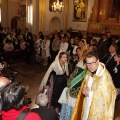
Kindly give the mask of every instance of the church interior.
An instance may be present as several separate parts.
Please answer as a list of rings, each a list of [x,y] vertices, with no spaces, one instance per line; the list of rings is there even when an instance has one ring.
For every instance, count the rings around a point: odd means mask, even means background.
[[[39,58],[35,53],[34,50],[29,48],[30,52],[27,52],[26,56],[26,49],[22,48],[19,51],[18,49],[6,50],[4,46],[8,39],[7,37],[9,34],[14,36],[14,34],[18,29],[18,38],[14,39],[21,39],[21,44],[23,39],[26,39],[26,31],[31,33],[33,41],[31,46],[35,48],[34,42],[37,38],[38,33],[40,37],[43,41],[45,35],[46,37],[55,34],[58,32],[61,36],[67,34],[71,33],[73,38],[77,36],[82,35],[81,39],[86,39],[89,47],[90,42],[90,38],[96,39],[98,43],[102,36],[106,34],[110,34],[111,39],[112,43],[118,44],[118,50],[120,50],[120,0],[0,0],[0,26],[3,30],[0,30],[0,60],[5,62],[9,65],[7,68],[1,71],[1,76],[7,76],[11,73],[17,72],[17,75],[15,77],[15,81],[22,82],[24,85],[27,93],[25,97],[30,98],[32,102],[28,105],[32,108],[39,107],[35,103],[36,98],[39,88],[41,82],[51,62],[50,58],[44,59],[44,54],[40,53],[43,58]],[[114,114],[114,120],[120,120],[120,99],[118,99]],[[104,49],[100,59],[104,56],[108,49]],[[1,37],[2,32],[5,34]],[[47,60],[47,64],[43,62]],[[57,1],[58,3],[60,5],[57,5]],[[38,57],[36,61],[36,56]],[[32,54],[29,53],[32,51]],[[68,37],[69,40],[69,34]]]

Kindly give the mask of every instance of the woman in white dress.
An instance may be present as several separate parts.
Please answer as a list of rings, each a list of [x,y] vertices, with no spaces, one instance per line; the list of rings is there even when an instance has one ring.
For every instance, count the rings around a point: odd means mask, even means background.
[[[48,57],[50,57],[50,43],[49,36],[48,35],[44,35],[44,40],[42,42],[42,56],[44,60],[44,65],[47,66],[48,64]]]
[[[34,45],[35,49],[36,58],[36,62],[40,63],[41,57],[41,53],[40,55],[41,51],[42,39],[41,40],[39,33],[37,36],[36,34],[36,39],[38,40],[36,40]]]
[[[62,52],[66,52],[68,48],[68,44],[69,46],[68,42],[67,42],[65,37],[62,37],[61,39],[62,41],[60,47],[60,51]]]

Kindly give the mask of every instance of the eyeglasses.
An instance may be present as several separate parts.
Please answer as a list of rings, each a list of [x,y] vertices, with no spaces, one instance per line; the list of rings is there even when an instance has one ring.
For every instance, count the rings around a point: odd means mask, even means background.
[[[95,65],[97,61],[96,62],[86,63],[87,66]]]

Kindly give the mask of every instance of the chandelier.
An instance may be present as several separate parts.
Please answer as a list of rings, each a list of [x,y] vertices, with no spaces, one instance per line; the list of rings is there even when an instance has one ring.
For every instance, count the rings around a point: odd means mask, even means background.
[[[62,2],[59,2],[59,0],[56,1],[58,2],[53,2],[52,9],[53,12],[62,12],[63,11],[63,7],[64,7]]]

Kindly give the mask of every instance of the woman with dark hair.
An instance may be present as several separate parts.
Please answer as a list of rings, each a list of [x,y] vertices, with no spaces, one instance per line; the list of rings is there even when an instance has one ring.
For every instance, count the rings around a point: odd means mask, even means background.
[[[14,82],[16,83],[12,83],[8,84],[5,88],[4,87],[1,93],[2,105],[2,112],[1,110],[2,115],[2,119],[5,120],[14,120],[19,119],[17,118],[21,115],[23,111],[30,109],[28,106],[24,106],[23,103],[25,92],[25,87],[20,83]],[[24,120],[41,120],[41,119],[36,113],[30,112],[26,115],[26,116]]]
[[[27,63],[31,63],[33,59],[32,60],[34,49],[34,43],[33,39],[31,35],[28,35],[28,39],[26,41],[26,61]]]
[[[68,76],[69,75],[68,70],[67,55],[65,52],[61,52],[60,54],[59,52],[58,58],[59,59],[57,59],[51,64],[44,77],[40,85],[40,89],[38,90],[42,91],[43,87],[47,85],[46,84],[49,86],[48,93],[49,100],[48,105],[48,107],[52,107],[57,110],[58,113],[61,108],[61,106],[58,102],[58,100],[63,90],[66,86],[67,85],[67,81],[66,76]]]

